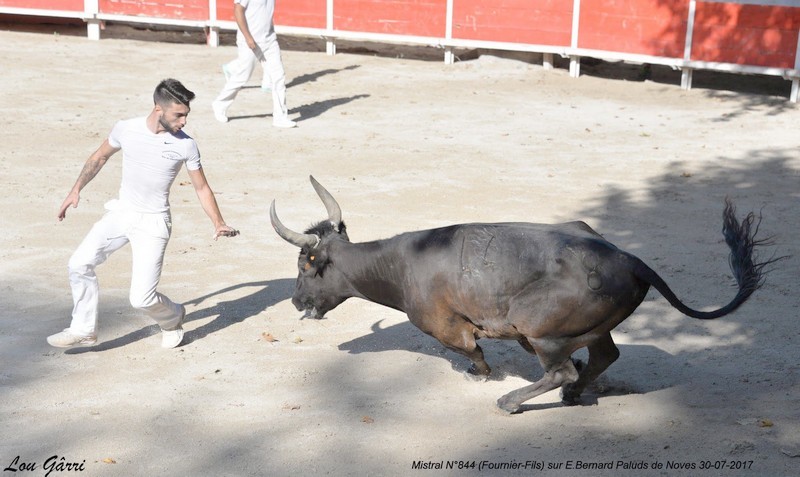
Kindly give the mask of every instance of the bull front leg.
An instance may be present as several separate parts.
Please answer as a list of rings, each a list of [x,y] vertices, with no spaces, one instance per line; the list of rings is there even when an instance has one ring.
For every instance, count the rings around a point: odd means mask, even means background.
[[[472,363],[467,371],[470,375],[480,378],[487,378],[491,373],[491,369],[484,357],[483,349],[476,343],[476,336],[479,336],[479,330],[469,321],[459,315],[453,315],[446,317],[429,317],[421,321],[410,319],[414,324],[424,332],[434,337],[447,348],[468,358]]]

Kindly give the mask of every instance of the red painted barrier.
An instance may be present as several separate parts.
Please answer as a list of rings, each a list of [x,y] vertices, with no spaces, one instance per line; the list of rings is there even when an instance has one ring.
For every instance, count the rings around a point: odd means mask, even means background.
[[[557,53],[571,57],[570,72],[576,76],[579,71],[578,57],[585,56],[660,63],[683,69],[682,85],[690,88],[692,68],[706,68],[783,76],[793,80],[792,101],[800,98],[800,62],[798,52],[800,32],[800,2],[786,0],[362,0],[277,0],[275,21],[279,30],[324,36],[329,40],[328,51],[334,52],[333,41],[337,38],[436,43],[448,49],[445,58],[452,57],[450,48],[470,46],[517,50]],[[64,16],[87,19],[90,38],[100,38],[100,20],[124,20],[209,27],[209,43],[215,44],[219,29],[234,29],[233,0],[0,0],[0,13]]]
[[[326,28],[327,19],[326,8],[327,10],[326,0],[277,0],[274,20],[276,24],[285,26],[322,29]]]
[[[800,26],[800,8],[716,3],[699,3],[697,8],[691,58],[695,60],[793,69],[795,64]]]
[[[168,18],[178,20],[209,20],[209,0],[99,0],[99,13],[111,15],[128,15],[136,17]]]
[[[452,38],[458,39],[560,46],[569,46],[572,33],[573,0],[499,0],[495,1],[477,0],[456,0],[453,6],[453,29]]]
[[[234,16],[234,4],[233,0],[217,0],[216,7],[216,19],[224,21],[235,21]]]
[[[582,0],[581,4],[578,40],[578,47],[588,49],[677,58],[682,58],[684,53],[689,5],[689,0]]]
[[[84,0],[0,0],[0,7],[8,7],[43,10],[54,10],[84,12]]]
[[[327,20],[326,9],[326,0],[277,0],[274,16],[274,23],[284,26],[325,29]],[[233,12],[234,10],[234,4],[233,0],[217,0],[216,16],[217,20],[226,21],[235,21]]]
[[[336,0],[334,5],[333,24],[334,29],[343,31],[444,38],[446,34],[446,0]]]

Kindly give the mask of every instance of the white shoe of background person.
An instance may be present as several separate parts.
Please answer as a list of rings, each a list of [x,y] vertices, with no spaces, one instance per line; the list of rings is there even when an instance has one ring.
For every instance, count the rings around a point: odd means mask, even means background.
[[[216,102],[212,102],[212,109],[216,120],[222,123],[228,122],[229,120],[224,109],[220,104]]]
[[[297,126],[296,122],[288,119],[289,118],[274,118],[273,121],[273,126],[279,128],[293,128]]]

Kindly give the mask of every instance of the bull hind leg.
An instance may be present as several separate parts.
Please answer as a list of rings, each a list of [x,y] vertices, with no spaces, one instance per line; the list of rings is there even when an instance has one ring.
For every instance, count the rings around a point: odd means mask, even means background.
[[[545,371],[544,377],[532,384],[513,391],[503,396],[498,400],[497,404],[499,408],[507,412],[512,413],[518,412],[523,403],[535,397],[557,388],[579,380],[579,374],[572,360],[568,357],[555,365],[551,364],[547,358],[542,358],[542,354],[540,350],[536,350]]]
[[[573,383],[563,384],[561,393],[562,401],[565,405],[575,405],[579,404],[579,399],[586,386],[592,382],[614,362],[616,361],[620,353],[612,338],[610,333],[606,333],[597,340],[587,346],[589,353],[588,363],[580,371],[578,379]]]

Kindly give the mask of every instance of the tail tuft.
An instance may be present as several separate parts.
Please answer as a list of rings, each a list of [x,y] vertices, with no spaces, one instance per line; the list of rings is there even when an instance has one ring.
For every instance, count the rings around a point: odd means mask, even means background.
[[[735,214],[736,210],[730,199],[726,198],[723,216],[723,234],[730,251],[729,264],[737,284],[737,293],[731,302],[721,308],[711,311],[700,311],[689,307],[680,300],[658,274],[640,260],[636,263],[635,273],[637,277],[653,286],[666,298],[673,307],[688,316],[702,320],[714,319],[727,315],[735,310],[742,304],[763,284],[765,276],[770,271],[768,267],[776,262],[789,257],[787,256],[775,257],[762,261],[758,261],[757,252],[758,247],[773,245],[772,238],[756,239],[762,216],[757,216],[751,211],[740,224]]]
[[[765,276],[769,271],[766,267],[780,260],[787,258],[787,256],[775,257],[774,255],[769,259],[759,263],[756,251],[757,247],[774,245],[771,237],[764,239],[756,239],[762,218],[760,214],[756,216],[752,211],[740,223],[737,219],[735,214],[736,210],[730,199],[726,197],[723,215],[723,227],[722,232],[726,242],[730,249],[729,264],[739,289],[738,297],[742,303],[763,284]]]

